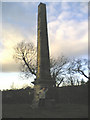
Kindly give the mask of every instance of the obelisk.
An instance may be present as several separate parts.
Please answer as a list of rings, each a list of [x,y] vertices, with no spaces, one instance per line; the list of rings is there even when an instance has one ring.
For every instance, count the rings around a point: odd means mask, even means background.
[[[37,40],[37,79],[36,77],[37,84],[40,84],[42,86],[52,86],[53,84],[53,80],[51,79],[50,70],[50,65],[49,50],[48,35],[47,24],[46,9],[46,5],[42,3],[40,3],[38,7],[38,28],[37,32],[38,30],[37,37],[38,35]]]
[[[50,64],[49,51],[48,36],[47,25],[46,10],[46,5],[42,3],[40,3],[38,7],[38,23],[37,38],[37,73],[36,80],[33,82],[35,86],[34,87],[34,97],[32,107],[34,108],[38,107],[39,99],[39,93],[41,88],[43,87],[47,87],[49,88],[48,90],[49,92],[49,89],[53,88],[54,83],[54,79],[53,81],[50,74]]]

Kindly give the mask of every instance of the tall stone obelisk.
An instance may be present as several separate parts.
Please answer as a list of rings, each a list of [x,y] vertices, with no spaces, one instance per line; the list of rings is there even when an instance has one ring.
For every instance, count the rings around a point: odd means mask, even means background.
[[[37,84],[40,84],[42,86],[52,86],[53,84],[53,80],[51,79],[50,72],[50,65],[49,50],[48,37],[47,24],[46,9],[46,5],[42,3],[40,3],[38,7],[38,34],[37,32],[38,37],[37,40],[38,38],[37,43],[37,80],[36,78]]]
[[[33,108],[38,107],[39,97],[38,95],[40,91],[41,87],[48,87],[49,89],[53,87],[54,82],[55,81],[51,79],[50,70],[50,66],[49,51],[48,36],[47,25],[46,10],[46,5],[42,3],[40,3],[38,7],[38,28],[37,32],[38,30],[37,37],[38,35],[37,40],[37,76],[35,81],[34,82],[35,86],[34,87],[34,97],[32,106]]]

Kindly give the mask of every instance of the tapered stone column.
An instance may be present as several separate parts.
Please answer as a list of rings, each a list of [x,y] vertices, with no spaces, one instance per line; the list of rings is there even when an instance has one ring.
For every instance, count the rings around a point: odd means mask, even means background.
[[[47,25],[46,10],[46,5],[42,3],[40,3],[38,7],[38,28],[37,33],[38,31],[37,36],[37,74],[36,79],[34,83],[35,84],[34,89],[34,98],[32,106],[34,108],[38,107],[39,97],[38,95],[41,88],[43,87],[47,87],[49,88],[48,90],[53,87],[54,83],[54,80],[51,79],[50,70],[50,64],[49,51],[48,36]]]
[[[39,84],[42,86],[52,86],[53,82],[52,78],[51,80],[50,71],[50,65],[49,50],[48,37],[47,24],[46,9],[46,5],[42,3],[40,3],[38,7],[38,34],[37,32],[38,37],[37,40],[38,38],[37,43],[37,77],[36,81],[38,85]]]

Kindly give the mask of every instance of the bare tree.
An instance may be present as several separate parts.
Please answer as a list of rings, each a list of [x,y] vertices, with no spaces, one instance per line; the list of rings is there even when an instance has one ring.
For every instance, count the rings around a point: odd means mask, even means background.
[[[77,74],[75,73],[79,73],[85,77],[89,80],[90,80],[90,76],[85,73],[85,70],[89,71],[88,70],[90,69],[88,65],[88,60],[87,59],[83,59],[77,58],[79,59],[74,59],[70,61],[68,66],[67,69],[67,73],[71,74],[72,75]]]
[[[29,77],[32,75],[35,75],[36,77],[37,70],[36,68],[37,64],[36,66],[37,61],[36,63],[37,59],[37,53],[36,49],[32,43],[25,43],[24,41],[19,43],[18,43],[16,47],[15,48],[15,53],[14,57],[16,61],[17,59],[17,62],[21,63],[21,68],[20,68],[22,72],[25,76],[26,77],[28,78]],[[63,56],[56,58],[58,59],[51,58],[50,61],[50,68],[51,76],[56,82],[58,87],[60,84],[61,84],[64,78],[60,76],[61,74],[65,73],[64,70],[66,68],[64,68],[67,63],[68,63],[68,59],[62,55]]]
[[[81,85],[85,84],[85,82],[83,78],[81,80]]]
[[[21,64],[21,69],[20,67],[21,71],[22,72],[23,72],[26,78],[27,77],[28,79],[29,76],[34,75],[36,76],[36,53],[37,55],[36,49],[32,43],[25,43],[24,41],[19,43],[18,43],[16,47],[15,48],[15,55],[14,56],[15,60]]]
[[[65,75],[65,71],[66,65],[67,65],[69,61],[68,58],[62,55],[62,56],[59,57],[55,59],[53,58],[50,59],[50,64],[51,62],[50,67],[51,75],[52,77],[55,81],[58,87],[63,81],[64,79],[64,77],[63,75]]]
[[[62,56],[55,59],[56,58],[50,58],[50,70],[51,76],[55,81],[56,85],[58,86],[62,83],[64,82],[64,85],[66,82],[66,84],[68,83],[72,85],[75,85],[75,81],[77,81],[78,83],[79,85],[79,83],[77,79],[76,79],[74,75],[78,73],[82,74],[83,75],[87,78],[90,79],[90,77],[86,75],[84,71],[87,69],[88,65],[88,61],[85,59],[75,59],[71,60],[66,57],[63,54]],[[15,48],[15,53],[14,57],[17,62],[21,63],[21,68],[20,68],[22,72],[27,78],[31,76],[32,75],[36,76],[37,71],[36,67],[37,69],[37,51],[33,44],[31,43],[25,43],[24,41],[19,43],[18,43],[16,47]]]

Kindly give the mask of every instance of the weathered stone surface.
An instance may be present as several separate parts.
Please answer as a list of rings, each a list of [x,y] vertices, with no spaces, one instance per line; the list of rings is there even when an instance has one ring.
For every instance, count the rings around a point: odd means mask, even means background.
[[[49,89],[53,86],[54,82],[51,78],[50,71],[50,66],[49,51],[48,37],[47,26],[46,11],[46,5],[42,3],[40,3],[38,7],[38,31],[37,35],[38,33],[37,48],[37,75],[36,79],[34,83],[35,84],[34,89],[34,99],[32,104],[32,108],[36,108],[38,107],[39,99],[38,93],[41,88],[43,87],[47,87],[49,88],[48,90],[49,92]],[[47,102],[47,103],[51,103],[49,102],[51,101]]]
[[[39,97],[40,85],[35,85],[34,90],[34,97],[31,107],[34,108],[38,108],[39,101]]]
[[[51,85],[52,87],[53,82],[52,78],[51,80],[50,71],[50,66],[49,51],[48,36],[47,25],[46,10],[46,5],[42,3],[40,3],[38,7],[38,33],[37,48],[37,80],[36,80],[38,84],[40,84],[42,86],[49,86]]]

